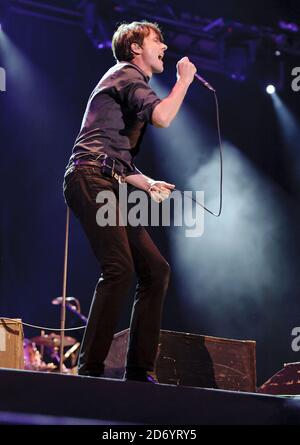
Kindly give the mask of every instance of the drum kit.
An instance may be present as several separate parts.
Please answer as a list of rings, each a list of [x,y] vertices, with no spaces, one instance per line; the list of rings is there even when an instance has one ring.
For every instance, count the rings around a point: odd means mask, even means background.
[[[53,332],[49,334],[45,334],[45,331],[41,331],[41,335],[29,339],[25,338],[23,343],[24,349],[24,369],[34,371],[54,372],[58,370],[60,366],[60,355],[59,353],[61,341],[61,336]],[[73,337],[65,336],[63,343],[63,348],[68,348],[64,353],[63,372],[67,374],[76,374],[77,372],[76,364],[79,352],[80,342]],[[80,306],[79,301],[71,297],[67,299],[67,308],[77,315],[78,315],[81,320],[86,322],[87,320],[80,312]],[[52,304],[61,304],[61,297],[52,300]]]

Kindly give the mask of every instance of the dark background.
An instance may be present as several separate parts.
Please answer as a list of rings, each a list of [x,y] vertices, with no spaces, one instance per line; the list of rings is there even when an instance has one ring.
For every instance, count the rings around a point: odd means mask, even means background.
[[[162,328],[166,329],[229,338],[257,340],[258,384],[262,383],[286,363],[299,361],[299,355],[291,350],[291,330],[300,324],[300,314],[299,157],[299,95],[291,90],[291,70],[298,62],[297,57],[286,60],[286,84],[279,97],[295,118],[295,125],[286,134],[282,129],[272,101],[256,78],[244,83],[237,83],[219,74],[200,71],[217,87],[221,111],[222,132],[225,143],[224,213],[221,219],[215,220],[209,215],[205,216],[205,235],[198,240],[187,239],[178,228],[163,228],[152,230],[153,237],[174,269],[165,308]],[[62,286],[66,209],[62,194],[62,184],[64,169],[80,126],[88,96],[102,74],[114,63],[110,50],[96,51],[83,29],[22,15],[14,14],[8,17],[3,28],[10,44],[0,46],[0,65],[7,71],[7,91],[0,93],[1,196],[0,314],[40,325],[59,326],[59,308],[51,304],[52,299],[61,295]],[[208,91],[193,83],[180,115],[169,130],[150,129],[136,165],[148,175],[173,182],[183,188],[206,191],[211,207],[218,207],[218,161],[214,102]],[[184,1],[185,9],[191,13],[214,18],[222,17],[256,24],[275,25],[279,18],[299,20],[299,1],[264,1],[256,2],[211,0],[207,2]],[[83,313],[87,314],[99,270],[77,221],[73,217],[71,222],[68,295],[80,299]],[[166,59],[166,70],[159,79],[160,87],[167,93],[175,82],[175,59]],[[121,314],[119,329],[127,328],[129,322],[132,295]],[[39,335],[36,330],[25,328],[25,337]],[[77,321],[68,314],[68,324],[73,327]],[[292,121],[287,113],[285,131]],[[172,2],[175,8],[183,2]]]

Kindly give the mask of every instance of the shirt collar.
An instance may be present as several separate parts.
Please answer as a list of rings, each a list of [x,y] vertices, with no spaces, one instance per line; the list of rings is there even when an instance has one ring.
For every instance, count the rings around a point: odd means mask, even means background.
[[[149,76],[137,65],[133,63],[129,62],[119,62],[119,64],[121,64],[125,66],[130,66],[134,68],[143,75],[144,78],[147,83],[149,83],[150,79],[150,76]]]

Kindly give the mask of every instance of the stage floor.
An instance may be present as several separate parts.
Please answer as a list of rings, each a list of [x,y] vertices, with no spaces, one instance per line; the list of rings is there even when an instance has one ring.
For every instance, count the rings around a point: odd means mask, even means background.
[[[96,425],[277,425],[300,424],[300,396],[282,397],[208,389],[134,382],[49,373],[14,370],[1,368],[0,373],[0,424]]]

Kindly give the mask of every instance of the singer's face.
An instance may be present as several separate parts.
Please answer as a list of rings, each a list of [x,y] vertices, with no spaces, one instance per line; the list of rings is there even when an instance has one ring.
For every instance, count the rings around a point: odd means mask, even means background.
[[[144,66],[144,70],[150,75],[156,73],[162,73],[164,69],[163,59],[165,50],[166,51],[167,47],[160,39],[159,35],[152,29],[150,29],[150,33],[144,40],[142,47],[141,57],[141,61]]]

